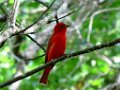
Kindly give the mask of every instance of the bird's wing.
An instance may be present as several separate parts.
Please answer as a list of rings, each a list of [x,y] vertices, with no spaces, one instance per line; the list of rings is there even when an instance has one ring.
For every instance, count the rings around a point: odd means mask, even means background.
[[[53,40],[54,36],[53,34],[48,43],[48,45],[46,55],[45,59],[45,63],[47,63],[48,60],[49,62],[49,58],[48,58],[50,54],[54,47],[54,43]]]

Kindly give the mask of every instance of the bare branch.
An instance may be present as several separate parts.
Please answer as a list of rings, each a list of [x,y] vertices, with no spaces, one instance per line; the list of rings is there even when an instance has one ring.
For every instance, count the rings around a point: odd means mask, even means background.
[[[21,31],[17,33],[22,33],[22,32],[25,32],[27,30],[30,31],[33,28],[36,29],[39,28],[41,24],[44,23],[45,24],[46,22],[45,21],[49,20],[50,16],[49,17],[45,17],[44,21],[41,20],[45,14],[48,12],[48,11],[52,6],[55,3],[56,0],[54,0],[48,8],[46,9],[46,11],[41,14],[41,16],[38,18],[38,20]],[[45,23],[44,22],[45,22]],[[34,27],[33,27],[34,26]]]
[[[29,71],[23,75],[21,75],[12,79],[0,84],[0,88],[2,88],[11,84],[17,81],[21,80],[34,74],[38,72],[51,65],[64,60],[69,58],[73,58],[73,57],[87,53],[93,52],[93,51],[102,49],[108,47],[114,46],[119,43],[120,43],[120,38],[119,38],[115,40],[110,42],[104,43],[103,44],[94,46],[90,48],[87,48],[83,50],[75,52],[70,54],[66,54],[61,57],[56,59],[49,62],[34,69],[30,71]]]
[[[24,60],[27,61],[36,60],[38,58],[45,56],[45,54],[43,54],[41,55],[30,59]]]
[[[42,49],[44,52],[45,54],[46,52],[45,48],[41,45],[29,35],[25,35],[32,40],[34,42],[41,48],[42,48]]]
[[[13,9],[11,13],[12,17],[11,15],[11,20],[10,18],[12,28],[15,29],[15,27],[16,19],[19,7],[20,3],[20,0],[14,0],[14,4]]]
[[[72,10],[71,12],[57,19],[59,20],[68,16],[75,12],[77,10]],[[52,20],[49,20],[48,23],[50,23],[56,21],[56,19]]]
[[[25,34],[33,32],[33,30],[35,30],[38,29],[41,26],[47,23],[48,21],[52,17],[49,16],[44,18],[44,19],[42,19],[45,14],[52,6],[54,4],[55,0],[51,4],[48,8],[39,18],[37,21],[32,24],[31,25],[20,31],[18,28],[14,29],[14,31],[10,29],[4,32],[3,33],[2,35],[0,35],[0,49],[4,44],[7,41],[7,39],[15,35],[18,35],[19,33],[23,33],[24,32]],[[42,19],[42,20],[41,19]],[[27,30],[27,31],[26,31]],[[26,31],[26,32],[25,31]]]

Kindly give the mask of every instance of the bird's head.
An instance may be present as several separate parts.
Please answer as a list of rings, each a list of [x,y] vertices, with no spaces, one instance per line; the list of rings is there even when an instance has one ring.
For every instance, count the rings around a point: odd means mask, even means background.
[[[66,32],[67,29],[67,25],[63,24],[65,23],[60,22],[58,23],[57,23],[54,29],[54,32]]]

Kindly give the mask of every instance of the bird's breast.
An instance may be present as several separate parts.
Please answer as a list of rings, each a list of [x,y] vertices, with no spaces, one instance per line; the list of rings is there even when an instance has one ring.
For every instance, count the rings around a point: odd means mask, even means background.
[[[56,35],[55,39],[54,40],[54,45],[55,43],[53,50],[51,51],[52,55],[51,54],[51,59],[55,59],[63,55],[65,51],[66,47],[66,36],[64,36]]]

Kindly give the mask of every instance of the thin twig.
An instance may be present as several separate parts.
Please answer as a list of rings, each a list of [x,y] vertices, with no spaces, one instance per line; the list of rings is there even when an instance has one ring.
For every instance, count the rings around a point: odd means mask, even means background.
[[[51,4],[45,11],[46,12],[43,12],[36,22],[35,22],[24,29],[18,32],[19,33],[25,32],[25,31],[33,26],[37,23],[39,22],[39,20],[43,18],[43,17],[48,11],[52,6],[56,0],[54,0]]]
[[[119,43],[120,43],[120,38],[119,38],[115,40],[110,42],[104,43],[103,44],[94,46],[90,48],[87,48],[83,50],[75,52],[70,54],[66,54],[61,57],[56,59],[49,62],[34,69],[30,71],[29,71],[23,75],[18,76],[12,79],[0,84],[0,88],[2,88],[11,84],[15,82],[30,76],[38,72],[51,65],[61,61],[65,60],[69,58],[73,58],[73,57],[87,53],[93,52],[93,51],[102,49],[108,47],[114,46]]]
[[[72,10],[71,12],[57,19],[59,20],[70,15],[76,11],[77,10]],[[57,20],[55,19],[53,20],[48,21],[48,24]]]
[[[34,41],[34,37],[33,39],[30,35],[26,34],[26,36],[32,40],[34,42],[41,48],[42,48],[42,49],[44,52],[45,54],[46,52],[45,48],[41,45],[35,40]]]
[[[32,59],[32,61],[44,56],[46,55],[44,54],[42,54],[42,55],[34,57],[35,58],[28,59],[24,61],[31,61]]]
[[[3,13],[7,16],[8,16],[6,12],[2,7],[0,4],[0,8]]]

